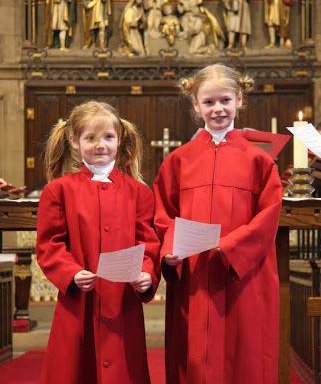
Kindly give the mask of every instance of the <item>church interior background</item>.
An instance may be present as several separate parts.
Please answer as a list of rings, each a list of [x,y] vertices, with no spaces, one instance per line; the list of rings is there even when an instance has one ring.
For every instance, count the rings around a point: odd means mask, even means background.
[[[0,0],[0,176],[17,186],[26,185],[28,192],[41,189],[46,181],[43,165],[43,149],[46,138],[54,123],[66,117],[73,106],[87,99],[103,100],[115,106],[122,116],[132,121],[140,128],[144,142],[143,174],[150,186],[165,153],[161,146],[165,127],[172,148],[189,140],[201,122],[194,121],[187,101],[178,95],[176,80],[207,64],[219,62],[233,66],[243,73],[247,73],[255,79],[256,89],[248,96],[247,106],[237,118],[237,126],[288,134],[286,127],[298,119],[298,112],[303,111],[303,119],[316,125],[321,119],[321,2],[316,0],[239,0],[179,0],[117,0],[17,0],[11,2]],[[320,355],[316,356],[315,340],[319,318],[294,319],[305,304],[291,295],[292,315],[290,332],[292,354],[311,379],[320,365]],[[34,261],[30,264],[32,273],[31,304],[55,300],[56,291],[43,279]],[[302,271],[294,262],[289,268],[295,275],[291,282],[301,281],[303,289],[288,284],[284,289],[292,295],[311,295],[313,269],[309,263]],[[3,233],[3,247],[12,249],[33,248],[35,233],[9,231]],[[279,156],[277,161],[281,175],[293,162],[293,144],[291,139]],[[276,7],[278,18],[274,21],[269,13],[272,6]],[[161,289],[156,301],[163,305],[164,294]],[[292,258],[301,258],[297,253]],[[286,377],[281,383],[288,383]]]

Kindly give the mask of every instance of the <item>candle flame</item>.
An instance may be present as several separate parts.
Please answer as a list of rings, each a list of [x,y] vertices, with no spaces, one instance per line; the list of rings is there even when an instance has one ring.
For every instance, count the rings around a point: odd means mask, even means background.
[[[303,112],[300,110],[298,113],[299,122],[300,121],[304,120],[303,119]]]

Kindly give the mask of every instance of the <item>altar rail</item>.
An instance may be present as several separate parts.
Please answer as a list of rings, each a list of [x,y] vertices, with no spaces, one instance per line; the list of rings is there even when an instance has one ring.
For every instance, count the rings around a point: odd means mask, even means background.
[[[305,229],[299,229],[291,231],[290,242],[292,243],[290,249],[290,259],[310,260],[314,260],[321,259],[321,230],[317,229],[312,229],[309,228]]]
[[[308,301],[309,297],[320,297],[321,240],[321,230],[314,228],[302,228],[292,231],[294,243],[290,248],[290,285],[291,307],[291,344],[295,359],[299,366],[301,365],[301,372],[307,383],[321,384],[321,367],[320,354],[321,342],[320,337],[321,327],[321,321],[320,317],[309,317],[307,311]],[[314,216],[320,216],[320,209],[314,209]]]
[[[13,284],[13,264],[11,263],[1,262],[0,265],[0,363],[12,358],[12,306]]]
[[[312,296],[320,296],[320,275],[321,259],[313,259],[311,254],[307,253],[307,247],[304,248],[301,243],[303,252],[296,255],[302,259],[290,260],[290,282],[291,312],[291,345],[296,368],[304,378],[306,383],[320,384],[320,327],[320,317],[308,317],[307,312],[307,308],[308,298]],[[309,256],[309,260],[303,258]],[[315,249],[318,254],[319,249]]]

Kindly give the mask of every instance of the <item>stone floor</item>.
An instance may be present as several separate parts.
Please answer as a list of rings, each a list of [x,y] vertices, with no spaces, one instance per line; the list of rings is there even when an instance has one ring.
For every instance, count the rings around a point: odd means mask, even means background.
[[[17,356],[29,349],[42,349],[46,348],[53,314],[55,305],[55,303],[40,302],[36,303],[31,302],[29,307],[30,313],[30,318],[37,321],[37,325],[30,333],[14,333],[13,338],[13,346],[14,356]],[[151,348],[162,348],[164,341],[164,304],[159,302],[154,301],[144,305],[145,323],[146,331],[147,347]]]

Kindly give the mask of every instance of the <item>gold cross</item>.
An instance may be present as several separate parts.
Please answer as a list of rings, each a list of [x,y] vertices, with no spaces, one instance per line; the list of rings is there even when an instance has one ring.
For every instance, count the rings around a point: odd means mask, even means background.
[[[164,128],[163,131],[163,139],[161,140],[155,140],[151,141],[151,145],[152,147],[163,148],[163,159],[169,154],[170,148],[172,148],[180,146],[182,143],[181,141],[177,141],[169,140],[169,130],[168,128]]]

